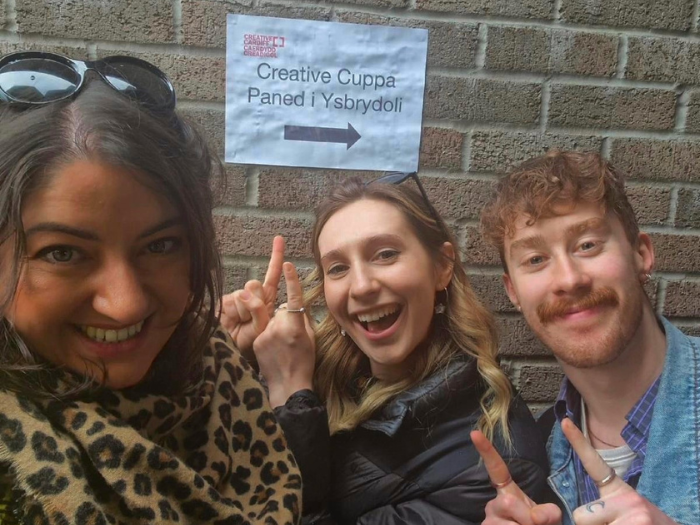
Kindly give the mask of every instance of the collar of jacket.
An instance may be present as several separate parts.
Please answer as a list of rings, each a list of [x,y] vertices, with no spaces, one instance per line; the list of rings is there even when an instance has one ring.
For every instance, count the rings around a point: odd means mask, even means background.
[[[700,435],[697,430],[700,423],[700,338],[688,337],[662,316],[661,320],[666,335],[667,351],[648,438],[645,462],[637,491],[658,507],[676,522],[683,525],[700,523]],[[573,525],[572,511],[576,508],[578,495],[571,448],[563,434],[559,423],[555,423],[547,444],[550,466],[549,484],[564,503],[566,511],[562,521],[562,525]]]
[[[405,418],[409,413],[420,414],[444,405],[444,400],[457,391],[474,387],[478,374],[473,358],[466,357],[455,359],[445,368],[435,373],[422,382],[399,394],[390,401],[371,418],[359,425],[365,429],[382,432],[391,437],[398,431]]]

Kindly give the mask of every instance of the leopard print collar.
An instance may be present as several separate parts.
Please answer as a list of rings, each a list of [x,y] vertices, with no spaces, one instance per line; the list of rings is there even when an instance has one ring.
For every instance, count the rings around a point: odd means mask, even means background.
[[[129,395],[116,391],[105,392],[92,402],[81,401],[33,400],[0,390],[0,461],[9,463],[15,486],[24,496],[17,505],[17,514],[28,522],[52,525],[103,525],[121,523],[293,524],[299,522],[301,481],[298,469],[267,402],[263,391],[249,367],[233,349],[229,336],[220,330],[212,337],[204,357],[204,372],[200,383],[179,397]]]

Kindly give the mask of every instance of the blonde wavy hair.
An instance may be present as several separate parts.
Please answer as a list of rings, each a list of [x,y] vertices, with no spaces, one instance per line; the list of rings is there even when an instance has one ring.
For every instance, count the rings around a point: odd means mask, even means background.
[[[509,380],[499,366],[497,360],[498,347],[494,318],[476,297],[458,255],[455,260],[447,259],[441,249],[446,241],[456,248],[458,244],[449,229],[434,218],[421,195],[408,184],[398,185],[377,183],[366,185],[360,178],[351,178],[337,185],[316,210],[316,221],[313,232],[312,245],[316,268],[308,280],[312,285],[305,298],[307,304],[325,306],[323,280],[318,242],[319,236],[329,218],[342,208],[354,202],[365,199],[387,202],[402,212],[411,228],[436,265],[453,264],[453,276],[447,290],[446,313],[434,317],[427,343],[416,356],[412,374],[395,383],[370,380],[369,360],[351,338],[340,335],[340,327],[328,312],[316,328],[316,342],[318,350],[315,378],[316,391],[325,403],[327,408],[331,433],[354,429],[396,395],[418,384],[433,374],[446,369],[453,360],[465,355],[473,358],[486,389],[480,400],[483,413],[477,425],[491,440],[498,431],[509,444],[508,411],[513,394]]]

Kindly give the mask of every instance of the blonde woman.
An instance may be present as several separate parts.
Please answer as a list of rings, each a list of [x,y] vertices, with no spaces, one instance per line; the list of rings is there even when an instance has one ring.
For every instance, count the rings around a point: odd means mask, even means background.
[[[224,299],[224,323],[239,346],[253,351],[262,375],[268,380],[270,401],[301,467],[304,486],[304,511],[308,522],[353,524],[402,523],[477,524],[484,519],[484,506],[496,494],[470,440],[469,431],[478,428],[491,438],[504,456],[515,480],[532,499],[539,499],[545,489],[547,466],[544,447],[526,405],[512,392],[510,383],[496,361],[497,345],[493,318],[473,293],[458,255],[455,239],[429,201],[416,174],[392,174],[370,184],[353,178],[336,187],[318,209],[312,244],[317,267],[313,277],[317,283],[304,301],[294,265],[283,262],[282,240],[276,238],[266,282],[253,281]],[[319,303],[328,309],[313,338],[305,314],[310,305]],[[288,304],[274,312],[273,303],[282,270],[287,284]],[[419,189],[397,184],[412,176]]]

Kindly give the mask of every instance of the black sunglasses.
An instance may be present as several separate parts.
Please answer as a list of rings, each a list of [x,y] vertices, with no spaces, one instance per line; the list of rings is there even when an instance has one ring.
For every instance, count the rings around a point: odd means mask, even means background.
[[[449,231],[447,227],[437,211],[432,204],[416,172],[388,172],[387,174],[366,183],[366,186],[374,183],[395,184],[397,185],[402,183],[411,178],[416,184],[431,215],[440,229],[441,228],[445,233]]]
[[[174,88],[165,74],[153,65],[141,59],[124,56],[112,56],[94,61],[82,61],[70,59],[61,55],[47,52],[19,52],[0,57],[0,102],[31,107],[68,99],[77,95],[84,86],[86,71],[94,71],[112,88],[121,94],[151,109],[160,110],[172,110],[175,106],[176,98]]]

